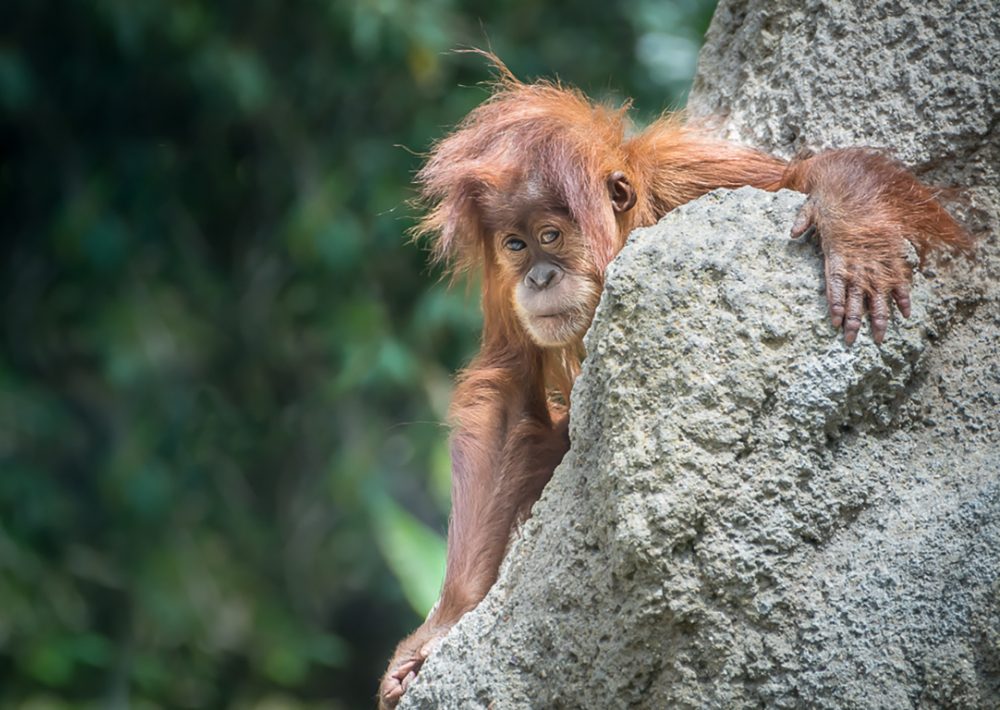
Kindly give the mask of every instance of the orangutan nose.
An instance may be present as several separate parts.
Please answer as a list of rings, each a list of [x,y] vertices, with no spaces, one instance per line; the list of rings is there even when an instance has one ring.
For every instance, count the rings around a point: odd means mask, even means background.
[[[525,278],[525,284],[530,288],[537,291],[541,291],[546,289],[559,283],[563,277],[564,273],[562,269],[556,265],[550,262],[542,262],[534,265],[529,271]]]

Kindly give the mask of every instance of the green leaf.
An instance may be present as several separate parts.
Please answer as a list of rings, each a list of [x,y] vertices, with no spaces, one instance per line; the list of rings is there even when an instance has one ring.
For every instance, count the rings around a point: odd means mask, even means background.
[[[72,676],[74,667],[74,655],[72,645],[72,640],[65,637],[52,637],[38,642],[28,652],[23,660],[25,669],[29,675],[47,685],[54,686],[63,685],[69,681]]]
[[[446,552],[445,539],[386,496],[381,494],[374,499],[372,512],[377,523],[375,529],[377,543],[382,554],[399,581],[409,603],[418,614],[425,616],[437,600],[444,576]]]
[[[278,645],[270,649],[264,660],[264,670],[267,675],[276,682],[283,685],[293,686],[301,682],[308,670],[308,661],[297,649],[286,646]]]

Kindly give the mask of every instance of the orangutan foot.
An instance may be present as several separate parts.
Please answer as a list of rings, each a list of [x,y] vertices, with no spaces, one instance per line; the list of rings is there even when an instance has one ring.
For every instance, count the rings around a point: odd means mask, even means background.
[[[395,708],[440,640],[447,632],[448,628],[437,628],[429,631],[421,628],[400,643],[382,680],[379,691],[379,710]]]

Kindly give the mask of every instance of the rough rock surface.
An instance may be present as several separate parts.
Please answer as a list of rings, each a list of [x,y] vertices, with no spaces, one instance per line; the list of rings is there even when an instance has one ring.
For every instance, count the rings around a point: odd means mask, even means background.
[[[1000,13],[994,0],[879,0],[872,2],[839,0],[721,0],[699,59],[699,68],[688,109],[697,115],[726,116],[728,135],[788,157],[802,148],[814,149],[859,144],[891,148],[897,157],[920,170],[943,166],[947,175],[964,177],[961,184],[985,181],[996,184],[1000,168]]]
[[[792,192],[718,191],[667,216],[658,226],[638,231],[609,269],[606,291],[587,342],[589,355],[572,397],[572,448],[512,547],[495,588],[446,638],[404,700],[403,708],[485,708],[1000,707],[1000,235],[998,217],[996,88],[987,67],[1000,53],[1000,35],[990,3],[954,3],[945,29],[923,22],[946,4],[878,2],[859,15],[845,3],[808,3],[799,18],[792,1],[721,3],[692,103],[729,116],[731,134],[771,149],[796,147],[779,132],[783,121],[810,120],[808,147],[868,143],[893,147],[941,180],[971,187],[965,218],[982,233],[978,262],[944,265],[935,278],[917,277],[912,318],[892,323],[884,345],[875,347],[864,329],[850,350],[827,324],[820,259],[814,245],[789,242],[786,234],[802,196]],[[944,58],[964,110],[934,113],[922,84],[857,73],[853,62],[912,7],[921,32],[890,44],[881,62],[929,81]],[[796,40],[811,16],[823,42]],[[775,56],[799,69],[776,82]],[[859,110],[835,101],[837,92],[862,103]],[[797,97],[794,107],[777,101],[784,94]],[[884,114],[880,106],[916,112]]]

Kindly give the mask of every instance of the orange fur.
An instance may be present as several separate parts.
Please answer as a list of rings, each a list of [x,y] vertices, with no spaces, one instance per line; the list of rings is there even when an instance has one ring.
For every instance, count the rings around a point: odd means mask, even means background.
[[[416,179],[425,213],[414,234],[432,240],[434,258],[446,262],[454,273],[482,269],[484,326],[480,353],[459,378],[452,406],[453,508],[449,529],[447,571],[439,603],[425,624],[400,644],[383,682],[382,703],[391,707],[406,685],[399,676],[418,670],[427,639],[443,633],[484,596],[494,582],[513,527],[525,516],[568,447],[566,407],[583,354],[582,335],[553,348],[536,345],[514,310],[515,290],[521,277],[498,251],[497,232],[524,202],[567,213],[577,230],[567,234],[562,264],[596,289],[581,300],[595,307],[605,269],[634,228],[652,224],[669,211],[716,188],[752,185],[769,191],[788,187],[811,193],[802,225],[818,226],[827,260],[828,289],[835,325],[843,318],[849,340],[857,333],[859,298],[869,299],[873,327],[886,327],[890,292],[904,312],[909,306],[906,290],[910,274],[903,239],[913,242],[922,256],[935,247],[967,252],[972,246],[967,235],[937,201],[936,194],[898,164],[870,150],[838,150],[788,163],[753,149],[722,141],[677,115],[667,115],[629,138],[627,108],[596,104],[577,91],[554,82],[521,83],[492,55],[487,55],[501,71],[490,97],[434,148]],[[635,206],[617,214],[612,208],[607,178],[618,170],[627,176],[635,192]]]

